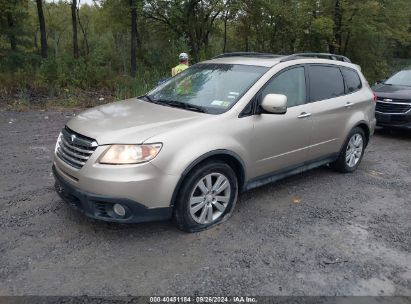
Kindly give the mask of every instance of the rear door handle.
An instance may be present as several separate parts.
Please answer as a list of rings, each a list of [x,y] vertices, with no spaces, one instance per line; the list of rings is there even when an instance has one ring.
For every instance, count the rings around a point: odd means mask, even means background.
[[[347,102],[345,106],[343,106],[347,108],[352,106],[355,104],[351,102]]]
[[[311,115],[311,113],[303,112],[298,116],[297,117],[301,119],[302,118],[310,117]]]

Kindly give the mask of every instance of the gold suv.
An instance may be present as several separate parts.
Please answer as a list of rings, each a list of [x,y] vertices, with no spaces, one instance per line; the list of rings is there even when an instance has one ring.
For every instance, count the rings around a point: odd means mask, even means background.
[[[342,172],[352,172],[358,167],[375,126],[375,97],[359,68],[345,57],[328,54],[297,54],[286,56],[255,53],[230,53],[196,64],[142,96],[101,106],[85,111],[68,122],[58,137],[53,166],[57,191],[62,199],[92,218],[125,223],[173,219],[180,229],[191,232],[208,228],[227,219],[234,209],[239,193],[315,167],[327,164]]]

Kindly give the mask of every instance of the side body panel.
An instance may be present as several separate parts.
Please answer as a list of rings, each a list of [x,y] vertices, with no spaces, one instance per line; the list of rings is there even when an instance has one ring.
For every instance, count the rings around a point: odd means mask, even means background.
[[[252,146],[255,148],[249,151],[253,156],[253,162],[252,167],[249,171],[249,178],[252,178],[285,168],[295,164],[299,164],[304,162],[308,159],[309,153],[309,148],[312,126],[312,122],[311,117],[301,118],[297,117],[304,112],[309,113],[311,105],[309,104],[302,105],[289,108],[284,115],[266,114],[255,115],[251,117],[254,125],[254,133],[252,137]]]
[[[312,109],[313,131],[310,152],[310,159],[315,159],[327,154],[338,152],[350,129],[350,117],[358,111],[358,105],[354,103],[351,107],[346,107],[347,101],[347,96],[341,96],[336,98],[319,101],[312,103]]]
[[[361,123],[366,123],[372,135],[374,129],[372,119],[375,104],[373,101],[373,94],[369,87],[367,82],[362,75],[358,73],[362,82],[362,88],[355,92],[334,98],[311,102],[312,106],[312,111],[313,129],[309,160],[317,159],[323,156],[339,152],[345,140],[352,128]]]
[[[160,169],[166,174],[182,176],[181,175],[191,164],[204,155],[216,150],[223,150],[231,152],[241,159],[245,170],[245,178],[247,179],[248,169],[252,167],[252,161],[250,151],[252,150],[251,141],[253,130],[253,124],[251,120],[237,118],[226,115],[222,120],[223,115],[211,117],[206,121],[199,121],[195,124],[191,125],[189,131],[183,128],[171,129],[165,137],[164,134],[147,139],[147,142],[163,142],[163,148],[156,158],[149,163]]]

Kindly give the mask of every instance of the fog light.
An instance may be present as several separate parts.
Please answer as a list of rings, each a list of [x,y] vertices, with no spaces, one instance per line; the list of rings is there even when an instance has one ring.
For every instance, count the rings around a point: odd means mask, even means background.
[[[126,213],[126,211],[124,207],[120,204],[117,204],[117,203],[113,205],[113,210],[115,214],[121,217],[124,217]]]

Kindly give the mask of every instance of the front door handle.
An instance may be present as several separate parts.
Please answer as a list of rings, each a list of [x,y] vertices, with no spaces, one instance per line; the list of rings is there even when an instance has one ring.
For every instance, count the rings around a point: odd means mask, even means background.
[[[302,118],[310,117],[311,115],[311,113],[303,112],[298,116],[297,117],[301,119]]]
[[[345,106],[343,106],[347,108],[352,106],[355,104],[351,102],[347,102]]]

